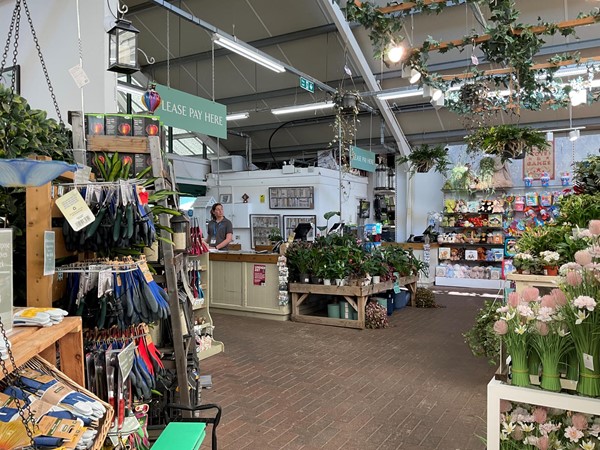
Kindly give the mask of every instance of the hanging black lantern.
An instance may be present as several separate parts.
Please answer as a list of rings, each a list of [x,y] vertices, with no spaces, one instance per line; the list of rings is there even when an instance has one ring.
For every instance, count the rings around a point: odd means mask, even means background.
[[[108,70],[111,71],[126,74],[130,74],[140,70],[137,58],[137,41],[139,30],[134,27],[129,20],[117,19],[114,26],[108,31],[109,39],[109,53]]]

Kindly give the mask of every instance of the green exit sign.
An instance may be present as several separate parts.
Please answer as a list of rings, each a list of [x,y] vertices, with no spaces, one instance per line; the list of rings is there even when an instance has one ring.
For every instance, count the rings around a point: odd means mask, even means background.
[[[314,93],[314,83],[302,77],[300,77],[300,87],[312,93]]]

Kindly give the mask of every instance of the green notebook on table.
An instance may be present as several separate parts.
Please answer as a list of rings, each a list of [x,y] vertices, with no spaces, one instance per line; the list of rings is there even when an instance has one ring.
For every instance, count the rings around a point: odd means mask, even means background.
[[[178,450],[198,450],[204,439],[206,432],[206,424],[197,422],[170,422],[152,446],[152,450],[169,450],[173,449],[175,444]]]

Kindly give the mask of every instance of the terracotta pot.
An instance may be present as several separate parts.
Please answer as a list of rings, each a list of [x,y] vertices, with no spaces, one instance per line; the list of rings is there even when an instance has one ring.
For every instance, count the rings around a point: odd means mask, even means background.
[[[556,266],[544,266],[544,274],[548,276],[558,276],[558,267]]]

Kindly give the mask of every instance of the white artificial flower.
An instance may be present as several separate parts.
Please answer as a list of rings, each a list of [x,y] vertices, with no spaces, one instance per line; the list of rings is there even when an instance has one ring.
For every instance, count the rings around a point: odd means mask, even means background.
[[[527,329],[526,325],[522,324],[515,329],[515,333],[520,334],[518,335],[523,335],[527,330]]]
[[[578,325],[582,323],[588,316],[588,314],[584,311],[586,310],[578,310],[576,316],[577,316],[576,325]]]

